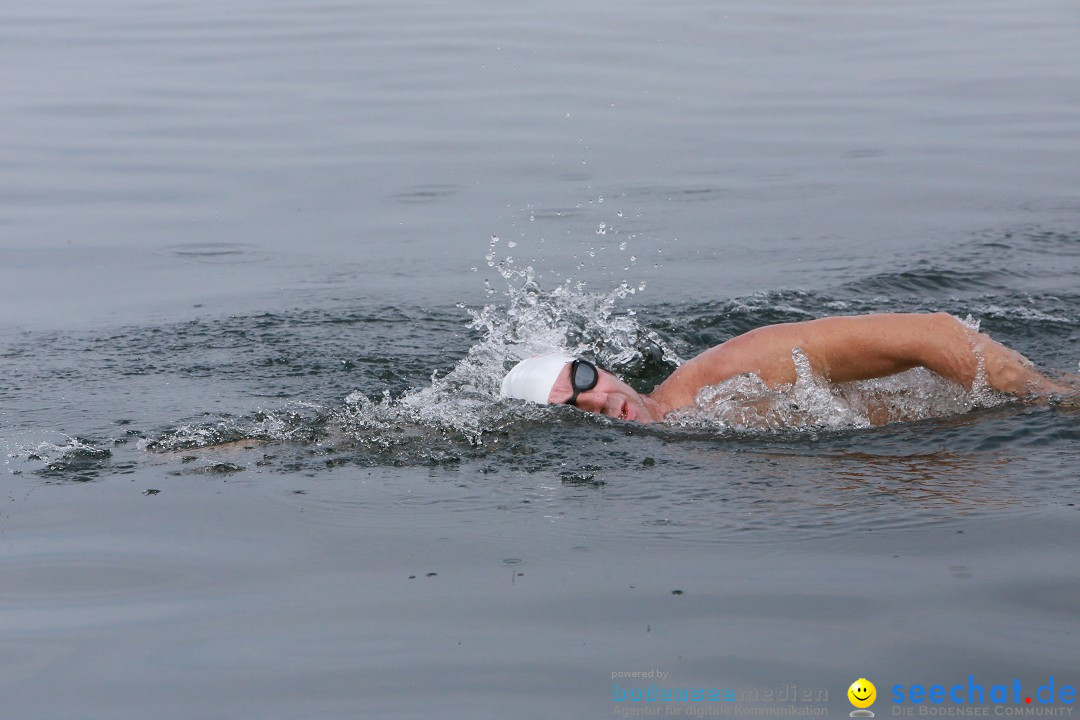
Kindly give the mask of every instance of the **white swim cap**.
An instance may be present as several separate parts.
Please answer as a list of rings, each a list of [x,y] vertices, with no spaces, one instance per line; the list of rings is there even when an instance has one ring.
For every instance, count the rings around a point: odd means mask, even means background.
[[[552,388],[565,365],[574,359],[559,352],[551,352],[545,354],[528,358],[520,362],[506,374],[501,385],[500,396],[521,399],[546,404]]]

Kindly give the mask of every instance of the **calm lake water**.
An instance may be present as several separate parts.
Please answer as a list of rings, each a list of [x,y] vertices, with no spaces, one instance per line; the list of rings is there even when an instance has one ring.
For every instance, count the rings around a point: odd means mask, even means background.
[[[878,685],[877,715],[894,714],[893,685],[942,684],[1079,685],[1080,416],[1075,409],[967,399],[950,404],[929,377],[904,380],[915,420],[871,429],[835,408],[768,432],[717,419],[649,428],[495,399],[497,375],[519,352],[553,343],[592,354],[642,389],[709,346],[761,325],[842,313],[949,310],[1045,366],[1075,372],[1080,355],[1080,5],[1064,0],[881,4],[729,1],[496,3],[488,2],[12,1],[0,5],[0,443],[6,501],[0,514],[0,690],[6,715],[22,718],[604,718],[621,708],[614,685],[732,688],[740,703],[636,703],[656,711],[776,714],[794,706],[846,718],[848,685],[862,677]],[[661,680],[612,675],[660,670]]]

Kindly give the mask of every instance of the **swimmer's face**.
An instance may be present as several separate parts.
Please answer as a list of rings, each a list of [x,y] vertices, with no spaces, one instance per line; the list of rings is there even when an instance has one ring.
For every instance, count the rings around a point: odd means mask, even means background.
[[[636,391],[617,377],[606,371],[600,369],[597,385],[590,390],[579,393],[575,406],[586,411],[602,414],[613,418],[648,423],[652,423],[659,420],[641,394]],[[571,363],[567,363],[554,384],[548,398],[548,404],[562,404],[567,402],[573,394],[570,376]]]

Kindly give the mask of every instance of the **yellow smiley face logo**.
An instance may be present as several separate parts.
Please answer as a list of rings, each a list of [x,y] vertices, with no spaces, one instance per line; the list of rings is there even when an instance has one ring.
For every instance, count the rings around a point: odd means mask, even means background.
[[[857,708],[866,708],[872,705],[876,698],[876,688],[872,683],[864,678],[860,678],[851,685],[848,690],[848,697],[853,706]]]

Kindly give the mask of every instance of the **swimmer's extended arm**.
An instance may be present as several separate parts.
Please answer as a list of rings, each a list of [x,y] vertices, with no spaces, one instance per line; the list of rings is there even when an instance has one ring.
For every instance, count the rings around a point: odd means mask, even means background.
[[[671,408],[691,405],[700,389],[743,373],[754,373],[770,385],[795,382],[796,372],[792,352],[796,347],[806,353],[814,373],[836,383],[882,377],[921,365],[969,389],[978,373],[981,356],[989,386],[1016,395],[1053,392],[1062,389],[1037,372],[1026,358],[968,327],[949,314],[891,314],[828,318],[759,328],[710,349],[681,367],[652,393],[652,397]]]

